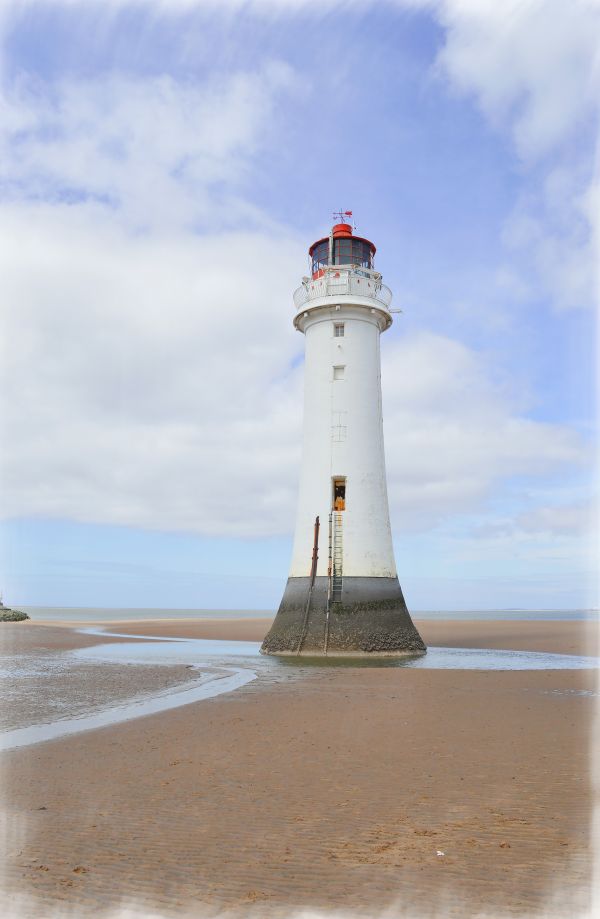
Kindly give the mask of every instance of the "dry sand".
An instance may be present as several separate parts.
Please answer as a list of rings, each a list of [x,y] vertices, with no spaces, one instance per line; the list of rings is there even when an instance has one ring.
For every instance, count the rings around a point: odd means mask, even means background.
[[[247,916],[289,916],[299,907],[374,916],[392,903],[402,903],[412,916],[490,917],[556,914],[576,917],[586,906],[591,884],[589,817],[592,805],[589,740],[596,682],[594,671],[494,672],[280,664],[275,670],[286,678],[265,675],[230,694],[117,726],[2,754],[3,793],[10,820],[4,885],[23,915],[50,916],[54,906],[75,917],[108,913],[124,903],[135,905],[141,914],[201,916],[230,909]],[[428,644],[596,653],[592,628],[580,622],[422,622],[417,623]],[[268,621],[188,621],[119,624],[119,632],[260,640]],[[8,624],[15,646],[43,644],[48,653],[90,641],[68,629],[24,624]],[[120,681],[137,681],[140,668],[131,666]]]

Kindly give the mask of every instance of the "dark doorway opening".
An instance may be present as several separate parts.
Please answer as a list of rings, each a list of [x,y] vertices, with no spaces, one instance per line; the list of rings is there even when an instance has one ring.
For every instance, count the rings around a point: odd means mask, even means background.
[[[345,477],[337,477],[333,479],[333,511],[344,511],[346,504],[346,481]]]

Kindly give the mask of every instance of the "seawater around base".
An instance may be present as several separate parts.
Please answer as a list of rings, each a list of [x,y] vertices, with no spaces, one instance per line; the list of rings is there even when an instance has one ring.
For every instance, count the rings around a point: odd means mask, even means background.
[[[180,638],[167,639],[144,636],[142,641],[130,641],[142,636],[84,628],[83,633],[111,637],[121,637],[131,639],[125,643],[115,643],[79,649],[70,653],[81,659],[127,663],[153,663],[157,664],[200,663],[203,659],[226,658],[255,658],[253,665],[290,666],[356,667],[377,666],[429,669],[512,670],[555,670],[592,669],[600,667],[600,658],[596,657],[529,651],[485,649],[429,647],[425,655],[401,658],[361,658],[290,656],[259,656],[260,643],[255,642]]]
[[[137,636],[94,629],[81,629],[82,633],[101,636],[127,638],[127,642],[117,642],[76,649],[66,655],[75,661],[86,661],[167,666],[177,664],[188,664],[198,670],[198,679],[188,684],[103,710],[2,732],[0,736],[0,750],[8,750],[132,720],[233,691],[260,676],[275,681],[290,677],[308,667],[399,667],[409,669],[449,669],[491,671],[561,670],[592,669],[600,667],[600,658],[529,651],[429,647],[426,655],[412,658],[389,659],[278,657],[259,655],[260,644],[253,642]]]

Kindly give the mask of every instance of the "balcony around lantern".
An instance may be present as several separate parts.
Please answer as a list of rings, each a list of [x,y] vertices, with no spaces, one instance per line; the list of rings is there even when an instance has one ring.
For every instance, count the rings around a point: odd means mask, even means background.
[[[312,300],[330,297],[351,295],[374,299],[387,311],[389,311],[392,299],[392,292],[389,287],[381,283],[381,277],[378,273],[348,266],[331,266],[321,270],[318,277],[304,279],[302,284],[293,294],[295,309],[299,310]]]

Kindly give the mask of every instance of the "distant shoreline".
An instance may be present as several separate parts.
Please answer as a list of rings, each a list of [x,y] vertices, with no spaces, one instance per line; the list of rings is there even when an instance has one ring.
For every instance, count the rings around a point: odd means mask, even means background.
[[[275,610],[209,609],[130,608],[92,607],[58,607],[21,605],[20,609],[29,614],[32,620],[38,622],[105,622],[109,623],[131,621],[227,620],[274,619]],[[599,621],[599,611],[594,609],[512,609],[461,610],[410,610],[413,619],[432,621],[580,621],[590,622]]]

